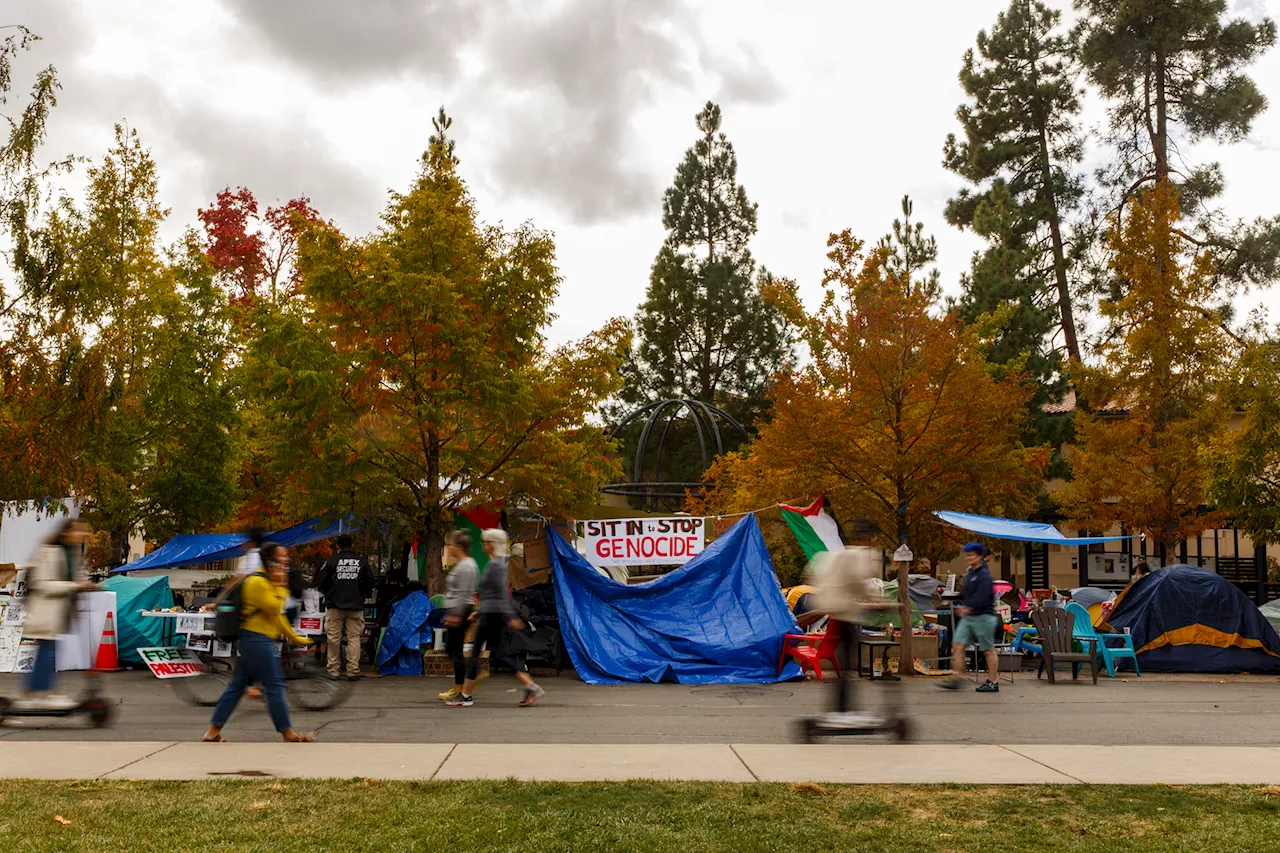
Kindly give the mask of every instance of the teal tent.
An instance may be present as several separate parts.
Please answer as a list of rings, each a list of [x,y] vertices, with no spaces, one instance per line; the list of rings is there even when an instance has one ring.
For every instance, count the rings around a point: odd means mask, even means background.
[[[158,646],[162,644],[164,633],[163,619],[141,616],[139,611],[172,608],[174,601],[167,576],[148,577],[111,576],[102,583],[102,589],[116,593],[115,631],[117,636],[118,654],[121,662],[142,662],[136,648]]]

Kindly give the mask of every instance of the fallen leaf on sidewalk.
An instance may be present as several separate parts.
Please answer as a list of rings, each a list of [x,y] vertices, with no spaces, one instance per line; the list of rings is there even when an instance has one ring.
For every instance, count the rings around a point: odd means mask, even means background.
[[[67,819],[60,815],[55,815],[54,818],[55,821],[64,826],[73,824],[71,820]]]

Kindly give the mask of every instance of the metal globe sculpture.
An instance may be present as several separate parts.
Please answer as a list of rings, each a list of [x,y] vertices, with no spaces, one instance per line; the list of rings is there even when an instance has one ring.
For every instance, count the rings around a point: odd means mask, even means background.
[[[669,399],[649,404],[629,414],[612,429],[609,437],[618,438],[625,429],[642,418],[643,426],[637,443],[631,481],[606,485],[602,492],[616,496],[655,499],[684,498],[687,492],[701,494],[706,486],[703,482],[671,481],[663,480],[663,465],[669,450],[667,443],[675,424],[691,423],[697,438],[701,461],[701,472],[705,472],[715,458],[726,451],[725,436],[735,434],[744,441],[749,437],[744,427],[725,411],[713,405],[691,399]]]

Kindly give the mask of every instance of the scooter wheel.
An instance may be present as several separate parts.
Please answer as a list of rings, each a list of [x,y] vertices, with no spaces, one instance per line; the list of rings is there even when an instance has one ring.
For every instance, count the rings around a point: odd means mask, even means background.
[[[797,741],[804,744],[810,744],[814,743],[817,732],[817,726],[812,719],[803,719],[798,722],[795,729]]]
[[[93,726],[101,728],[107,725],[111,717],[111,710],[107,702],[101,699],[92,699],[85,702],[83,707],[88,714],[90,722]]]
[[[912,739],[914,734],[911,722],[905,718],[899,718],[896,723],[894,730],[895,739],[899,742],[908,742]]]

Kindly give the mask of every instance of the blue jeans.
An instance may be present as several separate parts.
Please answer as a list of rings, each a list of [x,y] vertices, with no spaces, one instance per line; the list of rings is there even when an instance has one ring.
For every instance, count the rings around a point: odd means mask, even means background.
[[[259,633],[241,630],[237,638],[237,648],[239,659],[230,682],[216,706],[211,719],[211,725],[220,728],[224,726],[237,706],[249,684],[254,681],[262,686],[269,713],[276,730],[280,733],[292,728],[285,693],[284,678],[279,659],[280,642]]]
[[[56,640],[39,639],[37,643],[37,647],[33,668],[27,675],[26,690],[32,693],[42,693],[52,690],[56,677]]]

